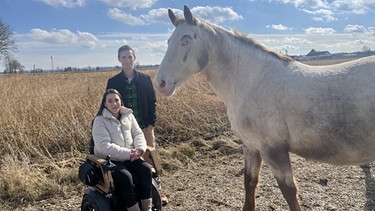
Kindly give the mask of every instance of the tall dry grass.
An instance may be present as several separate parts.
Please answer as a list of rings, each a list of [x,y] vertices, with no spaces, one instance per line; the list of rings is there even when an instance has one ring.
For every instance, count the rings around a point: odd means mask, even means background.
[[[64,195],[68,189],[81,188],[77,176],[77,168],[87,152],[88,143],[91,133],[91,122],[99,107],[100,101],[108,79],[119,71],[106,71],[104,72],[53,73],[0,75],[0,87],[2,91],[0,95],[0,145],[0,203],[6,203],[15,206],[35,200],[39,200],[59,195]],[[157,93],[157,124],[155,132],[159,149],[195,138],[209,139],[218,135],[229,131],[229,126],[224,105],[218,100],[202,77],[197,75],[187,82],[176,95],[169,98],[163,97]],[[155,74],[156,70],[145,70],[152,78]]]

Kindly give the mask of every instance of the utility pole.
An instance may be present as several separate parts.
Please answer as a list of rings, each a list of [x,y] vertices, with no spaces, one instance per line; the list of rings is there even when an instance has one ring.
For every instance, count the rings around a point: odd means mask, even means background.
[[[53,66],[53,56],[51,56],[51,70],[52,72],[54,67]]]

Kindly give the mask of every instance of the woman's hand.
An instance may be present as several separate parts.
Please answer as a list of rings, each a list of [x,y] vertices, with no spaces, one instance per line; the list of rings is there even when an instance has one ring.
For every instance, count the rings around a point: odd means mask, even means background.
[[[138,149],[131,149],[131,151],[130,160],[133,161],[141,158],[141,157],[143,153],[143,151]]]

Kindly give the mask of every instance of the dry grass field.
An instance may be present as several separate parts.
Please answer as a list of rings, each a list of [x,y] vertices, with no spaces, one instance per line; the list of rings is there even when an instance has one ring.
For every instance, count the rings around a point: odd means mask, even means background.
[[[0,75],[0,103],[2,110],[0,114],[0,152],[2,156],[0,160],[0,204],[7,204],[12,207],[21,207],[31,202],[65,195],[74,191],[82,192],[83,187],[77,177],[77,167],[84,157],[87,150],[91,129],[91,122],[99,107],[100,102],[108,78],[118,73],[118,71],[107,71],[103,72],[55,73]],[[229,127],[223,104],[217,100],[215,95],[198,75],[174,97],[161,99],[157,94],[157,112],[158,118],[156,134],[160,148],[185,142],[195,137],[210,139],[227,131]],[[179,168],[180,162],[168,162],[167,168]],[[145,72],[153,76],[156,70],[145,70]],[[175,154],[177,158],[184,159],[181,155]]]
[[[80,201],[86,187],[79,182],[77,174],[79,165],[84,159],[87,149],[92,119],[96,113],[108,78],[119,72],[110,70],[101,72],[59,73],[0,75],[0,109],[0,154],[0,210],[79,210]],[[158,120],[156,129],[157,149],[164,171],[162,178],[162,192],[168,195],[171,201],[164,209],[168,211],[185,210],[240,210],[244,201],[243,178],[243,161],[240,141],[232,135],[224,106],[217,98],[201,75],[196,75],[191,79],[173,96],[168,98],[157,95],[157,110]],[[292,155],[293,166],[300,189],[302,204],[306,210],[373,210],[375,206],[375,182],[370,168],[361,168],[357,166],[336,167],[312,162]],[[286,210],[287,206],[266,164],[263,169],[257,202],[260,210]],[[153,78],[156,70],[143,70]],[[311,65],[326,65],[327,61],[319,61]]]

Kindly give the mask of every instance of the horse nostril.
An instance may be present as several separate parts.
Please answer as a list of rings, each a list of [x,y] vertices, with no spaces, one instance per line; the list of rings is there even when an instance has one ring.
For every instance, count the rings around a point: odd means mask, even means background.
[[[166,84],[167,83],[163,80],[162,80],[159,86],[160,88],[164,88]]]

